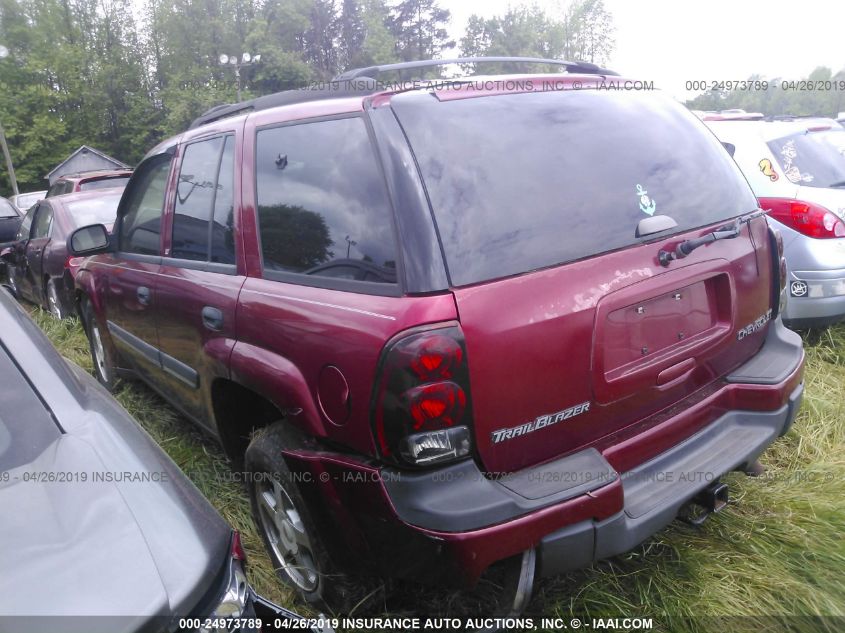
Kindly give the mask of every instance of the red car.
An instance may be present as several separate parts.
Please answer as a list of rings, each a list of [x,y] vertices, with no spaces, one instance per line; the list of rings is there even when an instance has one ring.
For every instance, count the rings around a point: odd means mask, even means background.
[[[46,197],[52,197],[76,192],[123,187],[127,184],[132,173],[131,169],[124,170],[100,170],[64,175],[54,182],[47,191]]]
[[[628,551],[683,513],[696,520],[724,506],[727,492],[719,477],[730,471],[759,472],[758,455],[791,426],[803,393],[802,339],[784,328],[779,317],[784,282],[781,244],[729,154],[692,113],[658,92],[608,89],[626,81],[590,64],[568,64],[568,74],[504,76],[388,88],[372,80],[385,66],[349,73],[324,90],[297,90],[213,110],[187,131],[160,144],[139,164],[121,200],[113,241],[102,227],[82,228],[70,238],[75,253],[88,255],[77,276],[77,297],[101,383],[111,387],[119,375],[139,376],[221,442],[235,463],[245,462],[254,515],[280,576],[311,601],[353,605],[358,585],[343,580],[350,570],[472,586],[492,563],[514,559],[523,598],[537,573],[548,576]]]
[[[2,251],[2,258],[6,265],[8,282],[16,297],[23,298],[46,308],[57,318],[61,319],[72,314],[74,310],[74,277],[81,260],[68,255],[66,242],[70,233],[81,226],[89,225],[93,222],[106,224],[110,227],[114,221],[122,188],[70,194],[66,196],[43,199],[28,210],[20,224],[15,241]]]

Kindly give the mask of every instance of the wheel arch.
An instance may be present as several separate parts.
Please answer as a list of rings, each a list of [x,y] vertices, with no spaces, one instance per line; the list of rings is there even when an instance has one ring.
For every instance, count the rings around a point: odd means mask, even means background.
[[[214,420],[221,445],[229,458],[237,464],[242,464],[246,450],[254,433],[280,420],[286,419],[286,409],[264,395],[227,378],[215,378],[211,385],[211,398]]]

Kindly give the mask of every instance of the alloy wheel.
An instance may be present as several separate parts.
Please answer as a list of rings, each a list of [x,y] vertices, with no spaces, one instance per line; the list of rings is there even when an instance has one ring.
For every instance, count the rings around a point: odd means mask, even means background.
[[[91,326],[91,332],[92,348],[94,357],[95,365],[100,376],[104,382],[108,382],[110,378],[106,358],[104,347],[98,326],[95,321]]]
[[[282,486],[273,476],[265,475],[267,481],[256,482],[256,493],[261,526],[273,551],[286,574],[299,590],[310,593],[316,589],[318,582],[318,572],[315,564],[312,545],[299,512]]]

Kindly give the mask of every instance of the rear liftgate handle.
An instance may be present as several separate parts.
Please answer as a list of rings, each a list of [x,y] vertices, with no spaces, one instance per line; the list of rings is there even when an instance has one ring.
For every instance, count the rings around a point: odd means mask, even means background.
[[[204,326],[211,331],[218,331],[222,329],[224,320],[223,314],[220,309],[210,306],[205,306],[202,310],[202,321]]]

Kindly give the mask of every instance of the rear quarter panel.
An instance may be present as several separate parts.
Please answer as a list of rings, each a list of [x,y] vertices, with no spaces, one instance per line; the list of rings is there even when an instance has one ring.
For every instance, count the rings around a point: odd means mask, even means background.
[[[406,329],[423,324],[454,320],[457,315],[452,294],[444,294],[428,297],[379,297],[296,285],[261,279],[248,279],[241,292],[237,318],[238,340],[232,353],[231,368],[232,379],[269,399],[282,410],[303,409],[289,419],[314,436],[330,438],[362,453],[374,454],[375,448],[370,426],[370,405],[379,357],[384,344],[394,335]],[[317,395],[321,371],[328,366],[336,367],[343,375],[348,386],[348,417],[340,425],[328,418]]]

